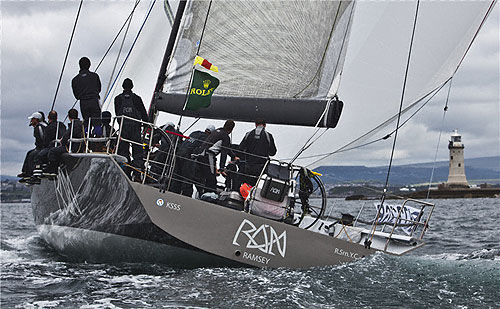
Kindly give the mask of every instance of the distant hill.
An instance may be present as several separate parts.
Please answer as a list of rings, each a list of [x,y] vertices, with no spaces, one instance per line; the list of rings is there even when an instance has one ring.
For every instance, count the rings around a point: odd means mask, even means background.
[[[328,184],[355,183],[385,183],[387,172],[387,166],[372,167],[360,166],[322,166],[314,170],[323,174],[322,181]],[[425,183],[429,182],[432,172],[433,163],[419,163],[417,164],[411,164],[395,166],[391,167],[390,184],[395,185],[407,185]],[[466,159],[465,164],[466,176],[469,182],[491,180],[488,182],[500,182],[500,157],[485,157],[481,158]],[[449,171],[448,166],[448,161],[436,162],[433,177],[433,182],[443,182],[447,180]]]
[[[14,180],[18,180],[19,178],[15,176],[1,175],[0,176],[0,181],[4,181],[8,180],[6,181]]]
[[[362,166],[321,166],[314,170],[323,174],[322,181],[327,184],[356,183],[363,183],[367,182],[378,183],[385,183],[387,170],[387,166],[370,167]],[[434,163],[428,162],[393,166],[391,170],[390,181],[391,185],[407,185],[425,183],[429,182]],[[498,180],[495,182],[500,182],[500,155],[493,157],[486,157],[465,159],[465,167],[467,180],[472,182],[475,180],[481,181],[488,180]],[[435,168],[433,178],[433,182],[443,182],[447,180],[448,174],[448,161],[440,161],[435,163]],[[0,175],[0,181],[11,180],[18,180],[16,176]]]
[[[467,167],[481,169],[485,169],[497,171],[500,171],[500,156],[492,156],[494,157],[489,157],[473,158],[465,159],[465,165],[467,169]],[[434,163],[431,162],[427,163],[421,163],[402,165],[398,166],[405,167],[428,168],[432,168]],[[435,167],[444,167],[448,168],[449,161],[439,161],[435,163]]]

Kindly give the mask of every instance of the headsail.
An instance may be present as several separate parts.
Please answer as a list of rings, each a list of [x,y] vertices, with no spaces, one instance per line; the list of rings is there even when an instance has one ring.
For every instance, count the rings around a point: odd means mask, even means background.
[[[268,123],[305,125],[314,126],[320,119],[335,91],[331,91],[333,81],[338,77],[342,70],[354,6],[352,1],[192,1],[187,4],[162,92],[155,103],[157,109],[172,113],[200,117],[225,119],[230,118],[243,121],[252,121],[264,115]],[[182,110],[189,85],[193,61],[198,51],[201,56],[210,60],[219,67],[220,86],[214,94],[209,108],[191,112]],[[338,121],[339,111],[337,106],[331,106],[321,126],[334,127]]]

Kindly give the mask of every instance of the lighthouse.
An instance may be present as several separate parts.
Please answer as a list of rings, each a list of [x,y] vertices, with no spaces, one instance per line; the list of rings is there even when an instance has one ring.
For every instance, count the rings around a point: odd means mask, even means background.
[[[450,159],[449,160],[449,174],[448,179],[446,184],[451,187],[469,187],[466,177],[465,173],[464,162],[464,145],[461,140],[461,135],[458,134],[458,130],[454,130],[451,136],[448,146]]]

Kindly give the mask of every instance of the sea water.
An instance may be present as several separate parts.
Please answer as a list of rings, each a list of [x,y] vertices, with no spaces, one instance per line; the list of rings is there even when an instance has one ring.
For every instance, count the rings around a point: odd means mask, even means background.
[[[1,204],[1,308],[151,308],[174,307],[205,308],[375,308],[500,308],[500,199],[451,199],[434,201],[437,205],[426,237],[427,245],[407,255],[400,257],[378,254],[345,265],[298,270],[284,269],[224,268],[177,269],[158,264],[141,263],[95,264],[69,262],[55,252],[40,239],[34,227],[30,204]],[[345,209],[355,215],[360,202],[336,200],[328,205],[336,212]],[[374,207],[369,201],[364,207]]]

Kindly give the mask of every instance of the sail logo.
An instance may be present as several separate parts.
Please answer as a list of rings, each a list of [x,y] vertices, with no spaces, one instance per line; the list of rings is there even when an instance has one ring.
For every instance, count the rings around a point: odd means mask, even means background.
[[[286,230],[279,235],[278,234],[273,227],[267,224],[263,224],[259,227],[256,227],[251,221],[244,219],[237,230],[233,239],[233,245],[240,246],[238,242],[241,235],[245,235],[248,240],[246,244],[246,249],[257,249],[267,254],[276,255],[274,248],[284,259],[286,252]]]

